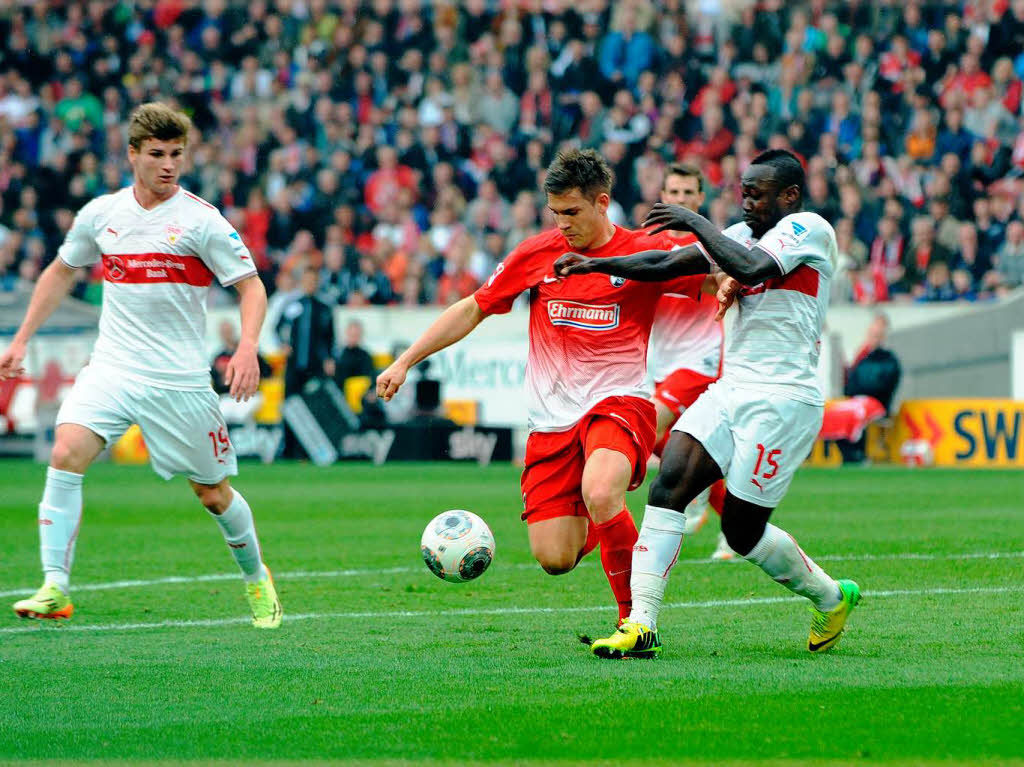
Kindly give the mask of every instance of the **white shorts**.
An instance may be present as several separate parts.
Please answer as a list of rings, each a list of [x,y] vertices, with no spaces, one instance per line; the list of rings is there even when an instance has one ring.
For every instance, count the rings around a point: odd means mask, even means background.
[[[154,471],[166,480],[180,473],[201,484],[216,484],[226,477],[237,475],[237,460],[220,410],[218,396],[211,390],[174,390],[157,387],[123,377],[115,368],[88,365],[81,371],[58,413],[57,424],[71,423],[83,426],[97,434],[109,445],[117,441],[131,425],[137,423],[141,429]]]
[[[781,502],[797,469],[809,455],[822,423],[823,407],[768,393],[732,387],[720,381],[713,384],[683,413],[672,430],[688,433],[702,444],[721,469],[730,493],[741,499],[760,506],[774,508]]]

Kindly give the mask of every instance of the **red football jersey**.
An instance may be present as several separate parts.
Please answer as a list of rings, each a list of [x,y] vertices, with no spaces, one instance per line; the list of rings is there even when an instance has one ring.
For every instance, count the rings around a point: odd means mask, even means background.
[[[531,431],[560,431],[571,427],[598,402],[610,396],[650,397],[646,381],[647,346],[658,300],[665,293],[699,296],[705,275],[686,276],[663,282],[639,282],[602,274],[577,275],[558,281],[553,274],[553,262],[571,249],[561,232],[554,228],[524,241],[508,255],[485,284],[473,294],[480,308],[487,314],[508,313],[519,293],[530,290],[529,349],[526,382]],[[647,250],[670,250],[676,247],[670,237],[616,227],[612,239],[603,246],[585,253],[596,258],[626,255]]]

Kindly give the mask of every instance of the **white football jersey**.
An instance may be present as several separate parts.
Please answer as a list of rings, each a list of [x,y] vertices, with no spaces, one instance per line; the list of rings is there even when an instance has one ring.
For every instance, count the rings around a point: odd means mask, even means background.
[[[651,333],[648,364],[655,382],[661,382],[678,369],[691,370],[711,378],[718,377],[722,358],[723,336],[723,324],[715,320],[718,309],[718,302],[711,295],[701,295],[696,298],[676,295],[665,295],[660,298]]]
[[[659,383],[676,371],[682,369],[691,370],[711,378],[716,378],[720,375],[723,341],[723,324],[714,320],[719,306],[712,296],[699,294],[695,297],[666,294],[659,301],[651,333],[648,355],[648,366],[655,382]],[[666,232],[677,246],[695,245],[704,250],[695,235],[688,233],[682,235]]]
[[[735,386],[775,392],[810,404],[824,404],[817,373],[821,334],[829,297],[829,286],[837,259],[837,245],[834,230],[821,216],[810,212],[798,212],[784,217],[759,240],[755,240],[747,223],[737,223],[722,233],[749,248],[760,247],[779,264],[782,276],[742,290],[737,301],[739,313],[728,342],[722,379]]]
[[[82,207],[57,254],[70,267],[86,267],[103,260],[104,289],[98,339],[90,362],[113,367],[126,376],[163,388],[192,390],[210,387],[209,364],[205,347],[207,294],[214,277],[225,287],[257,273],[250,253],[238,234],[214,206],[181,188],[174,196],[148,211],[137,202],[132,186],[97,198]]]

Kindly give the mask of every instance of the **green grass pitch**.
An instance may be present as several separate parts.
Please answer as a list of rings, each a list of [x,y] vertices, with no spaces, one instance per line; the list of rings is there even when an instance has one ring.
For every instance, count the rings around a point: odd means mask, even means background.
[[[34,464],[3,460],[0,470],[0,763],[409,764],[637,765],[680,764],[1024,764],[1024,480],[1020,473],[885,469],[802,470],[774,519],[834,576],[858,579],[865,596],[836,652],[814,657],[804,650],[809,620],[805,606],[747,563],[709,563],[717,522],[687,541],[669,586],[661,623],[666,652],[660,661],[599,662],[575,637],[611,631],[616,613],[596,555],[568,576],[548,577],[532,562],[519,512],[518,471],[510,466],[244,466],[236,484],[249,501],[286,610],[282,630],[259,633],[248,625],[241,582],[222,539],[181,478],[166,485],[145,467],[95,466],[85,481],[86,506],[73,579],[76,618],[62,627],[19,622],[9,604],[40,583],[35,517],[45,470]],[[443,583],[428,572],[417,551],[421,531],[432,515],[449,508],[469,508],[487,519],[497,538],[496,562],[479,581],[462,585]],[[639,522],[645,493],[629,500]]]

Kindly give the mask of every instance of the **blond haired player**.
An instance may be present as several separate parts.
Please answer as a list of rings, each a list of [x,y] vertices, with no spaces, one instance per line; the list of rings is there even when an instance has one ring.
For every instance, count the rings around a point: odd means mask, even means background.
[[[188,117],[159,102],[138,106],[130,118],[128,158],[135,178],[131,186],[93,200],[80,209],[55,259],[40,276],[21,326],[9,348],[0,355],[0,379],[22,375],[27,343],[72,288],[76,269],[103,262],[104,291],[98,338],[88,365],[82,370],[58,414],[54,448],[38,513],[44,584],[32,597],[15,602],[14,611],[23,618],[71,618],[70,575],[82,513],[83,476],[93,460],[135,422],[141,427],[155,472],[166,479],[185,473],[194,492],[218,524],[243,577],[256,628],[277,628],[283,614],[269,570],[264,565],[249,505],[227,479],[237,473],[236,457],[211,384],[205,349],[206,297],[213,279],[236,288],[240,298],[241,341],[225,372],[232,397],[248,400],[258,387],[257,340],[268,301],[246,245],[215,207],[179,186],[191,124]]]

